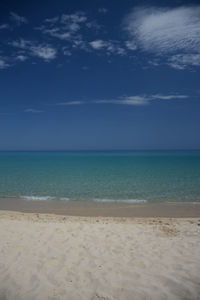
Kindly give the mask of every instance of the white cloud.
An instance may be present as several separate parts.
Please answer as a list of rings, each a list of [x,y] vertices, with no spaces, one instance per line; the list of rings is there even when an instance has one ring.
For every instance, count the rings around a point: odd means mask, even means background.
[[[5,60],[4,58],[0,57],[0,69],[5,69],[9,67],[9,65]]]
[[[67,40],[67,41],[71,39],[72,35],[73,34],[69,31],[66,31],[66,29],[63,30],[57,27],[56,28],[48,29],[44,29],[43,32],[44,33],[56,38],[60,39],[61,40]]]
[[[14,41],[13,41],[10,43],[9,44],[13,46],[21,49],[25,49],[29,48],[32,44],[32,42],[27,40],[21,39],[20,40]]]
[[[9,29],[10,26],[7,24],[3,24],[1,25],[0,26],[0,30],[7,29]]]
[[[182,6],[175,8],[160,8],[156,7],[150,8],[138,8],[132,11],[125,19],[123,25],[125,29],[128,33],[130,38],[126,46],[131,50],[131,43],[140,49],[159,56],[169,57],[169,65],[176,68],[182,69],[188,66],[199,66],[200,44],[200,6]],[[170,57],[168,55],[176,55]]]
[[[138,106],[147,105],[149,100],[148,101],[148,97],[144,96],[128,96],[130,97],[121,98],[123,99],[119,100],[119,104],[125,105],[129,105]]]
[[[61,23],[68,24],[66,25],[70,24],[74,24],[83,23],[87,21],[87,18],[84,12],[77,12],[73,14],[63,14],[61,17]]]
[[[126,41],[125,43],[126,47],[130,50],[136,50],[137,48],[137,46],[135,42],[133,41]]]
[[[131,37],[145,50],[160,53],[167,53],[179,50],[184,51],[200,51],[200,6],[194,7],[181,7],[172,9],[166,8],[143,8],[137,9],[127,16],[125,23],[125,26]]]
[[[183,99],[187,99],[188,97],[188,95],[178,95],[180,94],[168,95],[157,94],[150,96],[153,98],[151,99],[166,100],[174,100]]]
[[[94,40],[89,43],[91,47],[95,50],[105,50],[107,54],[113,54],[124,55],[125,53],[125,52],[124,48],[122,48],[118,41],[110,41],[98,40]]]
[[[11,44],[12,46],[25,50],[27,55],[36,56],[43,59],[47,62],[56,58],[57,52],[57,50],[53,47],[48,44],[39,44],[35,42],[27,40],[21,39],[17,41],[13,41]]]
[[[14,115],[14,113],[1,112],[0,114],[1,116],[5,116]]]
[[[68,47],[63,47],[62,50],[64,55],[67,56],[71,56],[72,54],[72,53],[69,49]]]
[[[178,95],[180,94],[168,95],[156,94],[154,95],[144,95],[134,96],[124,97],[119,100],[116,100],[116,104],[131,105],[138,106],[150,104],[151,101],[156,100],[179,100],[188,98],[188,96],[186,95]]]
[[[182,70],[188,67],[189,66],[193,66],[197,67],[200,66],[200,53],[198,54],[179,54],[171,56],[168,61],[168,64],[172,67],[176,69]]]
[[[115,99],[106,99],[90,101],[71,101],[58,103],[55,105],[62,106],[78,105],[91,104],[95,104],[99,105],[104,104],[125,105],[132,106],[142,106],[147,105],[151,103],[151,101],[160,100],[183,100],[189,98],[189,96],[187,95],[175,94],[165,95],[159,94],[156,94],[152,95],[139,95],[127,96],[119,97]]]
[[[59,19],[59,18],[57,15],[56,17],[50,18],[45,19],[45,22],[49,23],[53,23],[53,24],[57,22]]]
[[[91,42],[90,43],[91,47],[96,50],[98,50],[102,49],[106,47],[106,42],[102,40],[95,40]]]
[[[10,19],[13,21],[19,26],[24,23],[28,23],[28,21],[25,17],[21,16],[20,16],[17,14],[13,12],[10,12]]]
[[[62,14],[61,16],[57,16],[53,18],[47,19],[44,22],[42,26],[34,28],[43,32],[43,34],[47,34],[52,37],[59,38],[57,39],[69,41],[73,39],[76,34],[80,31],[82,25],[86,23],[87,19],[87,17],[84,12],[77,12],[73,14]]]
[[[29,109],[25,109],[24,112],[27,113],[37,113],[35,114],[40,113],[44,112],[41,110],[33,109],[31,108],[27,108]]]
[[[99,25],[97,21],[95,20],[91,21],[90,21],[86,23],[85,24],[88,29],[93,29],[97,32],[98,31],[102,28],[102,25]]]
[[[103,7],[101,8],[99,8],[98,11],[99,13],[106,14],[108,11],[108,9]]]
[[[82,40],[81,36],[77,36],[79,37],[75,37],[77,38],[73,40],[72,48],[80,49],[83,50],[88,51],[88,48],[86,42],[83,40]]]
[[[66,106],[81,105],[86,103],[88,102],[82,101],[70,101],[66,102],[61,102],[56,104],[56,105],[61,106]]]
[[[39,58],[43,58],[45,61],[49,61],[55,59],[56,57],[57,52],[56,49],[48,45],[40,45],[36,46],[32,46],[31,49],[33,55],[39,57]]]
[[[48,35],[49,37],[58,39],[64,42],[64,41],[68,43],[68,48],[70,47],[75,49],[87,51],[91,51],[90,46],[87,41],[87,38],[83,38],[83,34],[86,33],[88,38],[88,31],[97,31],[102,27],[94,20],[89,20],[87,16],[84,12],[79,11],[73,14],[63,14],[59,16],[45,20],[41,26],[35,28],[36,30],[40,30],[43,34]],[[71,54],[71,49],[69,49]],[[69,53],[67,50],[67,55]]]
[[[22,62],[26,60],[27,60],[27,56],[20,54],[16,56],[15,59],[21,61]]]
[[[81,69],[84,71],[86,71],[90,69],[89,67],[85,65],[86,66],[82,66]]]
[[[99,100],[95,101],[96,104],[112,104],[123,105],[140,106],[148,104],[149,99],[145,96],[129,96],[125,97],[122,97],[117,99]]]

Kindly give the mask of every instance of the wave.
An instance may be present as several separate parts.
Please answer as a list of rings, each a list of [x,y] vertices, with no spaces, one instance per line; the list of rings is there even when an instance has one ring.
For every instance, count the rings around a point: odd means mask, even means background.
[[[147,203],[148,201],[144,199],[117,199],[99,198],[94,198],[92,199],[82,199],[78,201],[82,202],[87,201],[103,203],[129,203],[138,204]],[[76,201],[79,199],[71,199],[66,197],[62,197],[44,196],[21,196],[20,198],[24,200],[31,201],[48,201],[52,200],[57,201]]]
[[[31,201],[31,200],[35,201],[33,200],[39,200],[43,201],[48,200],[53,200],[54,198],[55,197],[45,196],[21,196],[20,198],[22,199]]]
[[[58,200],[65,201],[70,201],[70,198],[64,197],[60,197],[62,198],[58,198]]]
[[[41,201],[56,200],[69,201],[70,199],[66,197],[56,198],[57,197],[47,196],[21,196],[20,198],[25,200],[32,201]]]
[[[92,200],[96,202],[111,203],[129,203],[138,204],[147,203],[148,201],[144,199],[110,199],[102,198],[104,199],[100,198],[96,198]]]

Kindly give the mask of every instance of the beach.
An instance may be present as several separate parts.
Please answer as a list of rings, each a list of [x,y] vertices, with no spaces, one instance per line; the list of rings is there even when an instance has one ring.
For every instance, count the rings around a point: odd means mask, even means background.
[[[0,299],[71,299],[132,299],[171,299],[200,299],[200,263],[199,259],[200,241],[200,218],[195,215],[188,217],[146,217],[142,216],[138,217],[75,216],[50,214],[36,212],[28,213],[0,210]]]
[[[200,187],[199,183],[200,173],[200,151],[154,151],[50,152],[0,152],[0,300],[98,300],[102,299],[107,300],[161,300],[186,300],[200,299]]]
[[[50,1],[0,0],[0,216],[0,300],[200,300],[200,79],[200,0],[155,1],[151,0],[135,1],[92,1],[86,0]]]

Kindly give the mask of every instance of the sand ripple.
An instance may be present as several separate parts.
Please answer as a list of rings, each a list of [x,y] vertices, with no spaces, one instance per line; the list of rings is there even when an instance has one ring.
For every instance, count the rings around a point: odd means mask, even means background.
[[[63,299],[76,300],[81,299],[106,300],[123,299],[130,300],[150,299],[154,300],[159,299],[200,299],[200,228],[198,219],[138,219],[134,220],[122,219],[88,218],[69,217],[1,212],[0,219],[0,299],[32,299]]]

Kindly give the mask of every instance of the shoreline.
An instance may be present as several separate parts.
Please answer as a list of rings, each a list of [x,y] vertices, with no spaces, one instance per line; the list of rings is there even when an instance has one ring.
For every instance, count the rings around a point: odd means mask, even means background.
[[[142,203],[138,204],[126,203],[108,203],[92,202],[70,201],[53,201],[49,200],[45,201],[35,200],[25,200],[13,198],[0,198],[0,211],[13,211],[25,213],[33,213],[50,214],[70,216],[95,217],[111,217],[134,218],[200,218],[200,202],[192,203],[187,202],[177,203],[178,202],[172,203]]]

